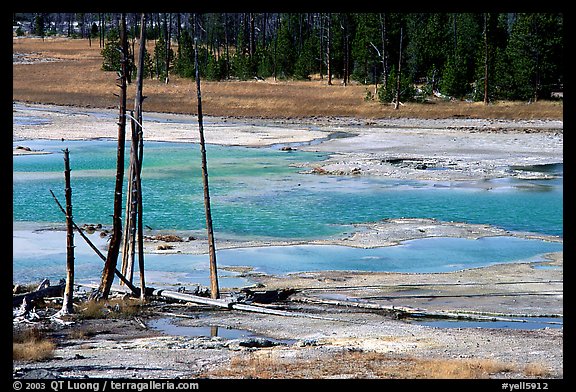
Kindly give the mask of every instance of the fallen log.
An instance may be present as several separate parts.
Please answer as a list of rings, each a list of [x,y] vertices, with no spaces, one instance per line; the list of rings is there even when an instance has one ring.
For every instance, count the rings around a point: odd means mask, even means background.
[[[353,321],[332,318],[308,313],[288,311],[241,303],[237,302],[236,299],[215,299],[164,289],[155,289],[147,286],[147,295],[171,299],[198,304],[231,310],[238,310],[287,317],[302,317],[326,320],[330,321],[351,322]],[[111,291],[116,291],[129,294],[128,290],[120,286],[112,286]],[[88,284],[78,285],[80,286],[96,288],[98,285]]]
[[[289,297],[297,292],[297,290],[293,289],[264,290],[256,290],[249,288],[245,288],[241,290],[245,295],[246,297],[245,301],[254,302],[261,304],[269,304],[274,302],[283,301]]]
[[[289,299],[292,301],[297,302],[319,304],[323,305],[340,306],[361,308],[382,311],[393,315],[397,318],[400,318],[412,316],[417,317],[423,315],[426,311],[422,309],[403,306],[394,306],[384,305],[377,303],[365,301],[359,302],[360,301],[340,300],[318,299],[302,295]]]
[[[352,322],[354,321],[333,318],[309,313],[290,311],[281,310],[262,307],[253,305],[250,305],[239,303],[232,304],[232,309],[274,315],[288,317],[299,317],[317,319],[325,320],[329,321],[348,322]]]
[[[205,305],[210,305],[222,308],[246,311],[264,314],[274,315],[286,317],[302,317],[320,319],[332,321],[346,321],[323,316],[300,312],[295,312],[268,308],[259,306],[240,303],[234,300],[214,299],[178,292],[167,290],[153,290],[152,295]]]
[[[196,303],[230,309],[234,302],[221,299],[215,299],[188,294],[169,290],[161,289],[152,289],[151,295],[157,296],[189,302]]]
[[[290,300],[297,302],[311,303],[338,306],[354,307],[358,308],[384,311],[394,315],[397,319],[410,317],[415,318],[451,319],[456,320],[479,321],[519,322],[522,323],[528,320],[511,315],[508,318],[504,313],[500,316],[484,314],[466,311],[459,311],[455,310],[449,311],[431,311],[419,308],[413,308],[405,306],[394,306],[384,305],[377,303],[365,301],[336,300],[318,299],[305,296],[299,296]]]
[[[13,295],[13,307],[19,307],[25,299],[28,303],[42,298],[49,297],[62,297],[64,290],[65,286],[65,282],[62,282],[57,285],[50,286],[48,281],[48,285],[43,284],[43,287],[31,292]]]

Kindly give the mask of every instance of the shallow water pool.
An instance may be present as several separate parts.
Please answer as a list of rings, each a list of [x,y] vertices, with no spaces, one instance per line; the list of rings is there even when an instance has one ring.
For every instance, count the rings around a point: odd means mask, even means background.
[[[518,321],[480,321],[458,320],[436,320],[410,321],[410,323],[439,328],[488,328],[511,329],[523,329],[527,330],[549,328],[563,328],[563,317],[528,317],[526,318],[519,318]]]
[[[522,261],[542,261],[541,254],[563,250],[563,243],[512,237],[487,237],[479,239],[445,238],[429,238],[405,241],[399,245],[367,249],[333,245],[313,245],[267,246],[216,250],[219,273],[219,285],[224,288],[249,286],[250,280],[233,271],[227,271],[226,267],[248,266],[256,273],[283,274],[307,271],[338,270],[402,272],[420,273],[427,272],[444,272],[481,267],[493,264]],[[13,280],[19,282],[36,282],[46,277],[57,280],[65,276],[66,254],[66,234],[62,231],[15,231],[13,235]],[[175,254],[145,254],[145,261],[147,281],[160,285],[194,285],[209,286],[209,255]],[[75,274],[78,282],[96,280],[101,274],[103,262],[81,238],[75,237]],[[106,240],[94,235],[90,239],[99,247],[104,246]]]

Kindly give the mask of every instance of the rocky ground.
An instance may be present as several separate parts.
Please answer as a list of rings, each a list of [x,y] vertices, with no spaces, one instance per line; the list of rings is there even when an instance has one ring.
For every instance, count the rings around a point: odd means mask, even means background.
[[[14,377],[104,377],[153,378],[244,377],[250,375],[249,369],[238,369],[237,364],[244,358],[262,358],[262,371],[271,364],[304,363],[299,373],[283,375],[289,378],[300,378],[310,374],[305,362],[319,358],[328,363],[338,355],[350,352],[377,353],[392,359],[464,360],[492,364],[481,378],[563,378],[563,329],[544,325],[539,329],[488,328],[468,328],[463,320],[456,329],[419,325],[418,318],[395,319],[387,309],[393,306],[447,314],[458,312],[461,317],[507,320],[519,324],[533,316],[550,316],[546,320],[561,322],[562,306],[562,269],[536,269],[534,264],[518,264],[440,274],[408,274],[333,272],[303,273],[285,277],[260,277],[265,288],[297,288],[297,292],[284,301],[276,302],[274,307],[296,313],[296,318],[232,310],[219,310],[191,304],[186,305],[157,302],[144,315],[128,319],[83,320],[67,327],[56,328],[52,333],[57,338],[58,347],[53,358],[42,362],[14,363]],[[196,336],[192,327],[210,327],[225,331],[240,331],[237,336]],[[358,368],[357,374],[345,376],[338,367],[330,377],[372,377]],[[546,264],[562,267],[562,258],[559,253]],[[243,336],[249,331],[256,336]]]

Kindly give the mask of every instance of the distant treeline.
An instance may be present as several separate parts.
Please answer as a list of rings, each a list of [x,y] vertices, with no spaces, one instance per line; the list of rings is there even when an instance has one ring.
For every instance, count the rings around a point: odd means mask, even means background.
[[[331,83],[347,84],[354,81],[366,84],[377,84],[376,94],[382,102],[392,102],[399,87],[401,101],[420,100],[432,94],[449,98],[486,101],[501,100],[520,100],[533,101],[550,98],[553,92],[563,91],[563,16],[559,13],[202,13],[148,13],[146,25],[147,39],[155,41],[154,49],[146,55],[146,75],[168,81],[170,75],[194,77],[194,41],[199,45],[199,69],[202,77],[209,80],[269,78],[288,79],[309,79],[313,74]],[[14,14],[14,25],[28,26],[29,33],[38,35],[63,34],[99,40],[103,55],[103,69],[117,70],[118,14],[106,13],[71,13],[45,14]],[[135,41],[140,33],[140,14],[127,14],[129,36]]]

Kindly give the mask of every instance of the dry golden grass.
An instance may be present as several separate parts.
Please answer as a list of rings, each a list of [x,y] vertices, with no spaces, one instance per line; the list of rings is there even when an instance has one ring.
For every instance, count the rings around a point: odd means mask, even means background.
[[[93,319],[116,318],[131,318],[140,314],[142,310],[140,304],[129,300],[117,299],[113,299],[98,301],[90,300],[85,302],[80,305],[76,317],[79,319]]]
[[[40,361],[52,357],[56,346],[53,341],[45,337],[43,333],[37,329],[33,328],[15,332],[13,336],[13,360],[26,361]]]
[[[535,378],[539,377],[544,378],[549,377],[551,373],[549,369],[547,367],[542,364],[536,363],[531,363],[527,365],[526,365],[524,369],[524,372],[526,376],[531,377],[535,377]]]
[[[477,103],[436,101],[428,104],[407,103],[398,110],[394,110],[392,106],[365,100],[367,91],[373,91],[375,87],[352,83],[344,87],[338,79],[330,87],[327,82],[316,77],[309,81],[244,81],[202,82],[203,115],[275,118],[293,117],[297,118],[317,116],[322,117],[335,116],[365,118],[394,118],[398,117],[421,118],[449,118],[454,117],[520,119],[563,119],[563,105],[562,101],[542,101],[531,104],[520,102],[499,102],[488,105]],[[13,99],[17,101],[102,108],[116,108],[119,100],[113,94],[118,92],[115,82],[116,73],[101,71],[102,58],[97,40],[90,47],[87,39],[48,38],[44,40],[37,38],[19,38],[13,40],[13,53],[34,53],[41,57],[59,59],[60,61],[13,65]],[[144,95],[148,97],[144,102],[144,110],[154,112],[166,112],[195,114],[197,110],[195,81],[172,76],[168,84],[158,80],[146,79],[144,83]],[[133,99],[135,86],[131,84],[128,89],[129,107]],[[152,41],[147,44],[148,51],[152,51]]]
[[[301,378],[311,379],[340,378],[413,379],[484,379],[500,373],[522,372],[522,369],[515,365],[490,359],[446,359],[432,358],[428,359],[371,352],[344,352],[333,356],[313,359],[277,359],[258,353],[252,353],[237,356],[232,359],[228,368],[204,374],[205,377],[224,378],[296,379]],[[535,372],[530,372],[528,368],[524,371],[526,376],[545,376],[549,373],[541,366],[534,365]]]
[[[69,336],[70,339],[84,339],[92,337],[98,334],[94,331],[89,329],[79,328],[75,328],[70,331]]]

